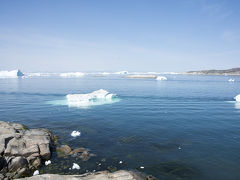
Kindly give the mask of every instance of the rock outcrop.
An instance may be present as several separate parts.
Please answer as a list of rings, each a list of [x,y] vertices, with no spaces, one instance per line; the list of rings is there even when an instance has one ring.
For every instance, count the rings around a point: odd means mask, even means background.
[[[23,176],[29,175],[36,169],[45,161],[50,159],[51,155],[51,151],[50,149],[52,145],[54,137],[50,131],[46,129],[28,129],[24,126],[20,124],[3,122],[4,121],[0,121],[0,180],[1,176],[9,179],[16,178]]]
[[[40,175],[24,178],[20,180],[142,180],[147,179],[138,173],[129,171],[122,170],[112,173],[107,172],[109,171],[104,171],[98,172],[91,174],[75,175],[66,175],[48,174]]]

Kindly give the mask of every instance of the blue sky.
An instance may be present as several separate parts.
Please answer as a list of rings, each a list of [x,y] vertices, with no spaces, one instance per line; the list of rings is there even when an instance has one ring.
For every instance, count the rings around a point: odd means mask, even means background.
[[[19,68],[24,71],[31,72],[39,71],[43,72],[82,71],[116,71],[120,70],[137,71],[158,71],[163,72],[172,71],[179,72],[191,70],[210,69],[224,69],[234,67],[240,67],[240,1],[235,0],[123,0],[12,0],[0,0],[0,70],[7,70]]]

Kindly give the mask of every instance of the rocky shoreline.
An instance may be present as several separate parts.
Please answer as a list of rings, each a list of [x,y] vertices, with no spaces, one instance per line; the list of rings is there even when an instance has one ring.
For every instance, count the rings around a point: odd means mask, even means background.
[[[40,179],[45,179],[49,180],[58,179],[77,179],[86,180],[84,179],[92,180],[96,179],[109,180],[107,179],[131,180],[156,179],[151,176],[147,177],[138,172],[129,171],[123,170],[113,172],[103,171],[93,173],[89,173],[81,175],[67,175],[47,174],[32,176],[34,172],[50,160],[52,152],[55,151],[60,155],[65,156],[72,156],[80,158],[82,161],[86,161],[92,157],[96,155],[92,153],[91,154],[89,149],[83,148],[72,149],[67,145],[62,145],[57,148],[57,137],[52,134],[48,129],[38,128],[40,129],[29,129],[25,126],[20,124],[15,123],[11,123],[0,121],[0,180],[4,180],[22,178],[31,180]]]

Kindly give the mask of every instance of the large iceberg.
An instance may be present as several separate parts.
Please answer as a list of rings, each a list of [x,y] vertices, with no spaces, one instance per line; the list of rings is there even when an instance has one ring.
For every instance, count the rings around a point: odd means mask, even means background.
[[[161,80],[166,80],[168,79],[164,76],[157,76],[156,80],[163,81]]]
[[[116,94],[109,93],[109,92],[103,89],[98,90],[91,92],[93,93],[81,94],[69,94],[66,96],[67,100],[69,106],[86,106],[97,105],[109,103],[113,102],[116,97],[117,97]]]
[[[85,75],[84,73],[80,72],[70,72],[66,73],[60,73],[60,76],[63,77],[81,77]]]
[[[234,98],[237,102],[240,102],[240,94],[238,95]]]
[[[24,75],[18,68],[17,70],[7,71],[0,71],[0,78],[16,78],[24,76]]]

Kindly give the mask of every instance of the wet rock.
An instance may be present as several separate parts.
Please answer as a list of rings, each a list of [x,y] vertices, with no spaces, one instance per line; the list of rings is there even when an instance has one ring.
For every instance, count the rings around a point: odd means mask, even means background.
[[[97,172],[95,173],[91,173],[80,175],[66,175],[48,174],[41,175],[25,178],[21,180],[24,180],[64,180],[104,180],[145,180],[146,178],[138,173],[129,171],[121,170],[122,171],[117,171],[113,173],[110,173],[106,171]]]
[[[57,148],[57,151],[65,155],[70,155],[72,151],[72,149],[67,145],[61,145],[60,148]]]
[[[63,145],[58,148],[57,149],[58,156],[61,157],[71,155],[73,157],[79,158],[83,161],[87,161],[92,157],[96,156],[95,154],[88,152],[91,150],[84,148],[77,148],[72,150],[68,145]]]
[[[9,123],[0,121],[0,170],[3,176],[7,178],[15,178],[20,177],[26,174],[31,172],[33,169],[38,168],[41,164],[42,160],[46,160],[50,159],[51,151],[50,151],[53,141],[52,142],[53,137],[50,131],[46,129],[29,129],[25,126],[20,124],[14,123]]]

